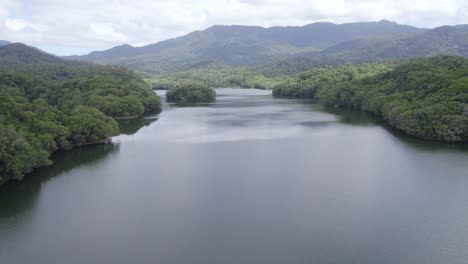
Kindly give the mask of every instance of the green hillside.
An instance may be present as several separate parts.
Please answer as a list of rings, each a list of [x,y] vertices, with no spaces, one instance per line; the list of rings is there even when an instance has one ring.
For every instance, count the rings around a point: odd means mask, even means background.
[[[85,63],[68,62],[23,44],[12,44],[0,47],[0,184],[13,180],[19,180],[35,168],[50,164],[49,156],[55,151],[83,145],[104,142],[119,131],[115,118],[137,116],[147,111],[158,110],[160,106],[160,99],[148,86],[144,80],[133,72],[121,67],[93,65]]]
[[[345,42],[329,48],[317,54],[312,54],[313,57],[332,59],[340,59],[347,62],[364,62],[375,61],[388,58],[405,59],[417,57],[427,57],[439,55],[445,55],[468,56],[468,27],[464,26],[444,26],[420,33],[412,34],[403,34],[391,36],[367,38],[353,41]]]
[[[317,23],[299,27],[278,27],[266,28],[250,26],[214,26],[202,31],[197,31],[181,37],[141,47],[132,47],[128,45],[124,45],[100,52],[93,52],[84,56],[74,56],[69,58],[102,63],[124,65],[139,71],[154,74],[183,71],[198,67],[201,65],[214,62],[231,66],[246,66],[259,65],[309,52],[317,52],[342,42],[379,35],[422,32],[424,30],[387,21],[378,22],[354,23],[336,25],[331,23]]]

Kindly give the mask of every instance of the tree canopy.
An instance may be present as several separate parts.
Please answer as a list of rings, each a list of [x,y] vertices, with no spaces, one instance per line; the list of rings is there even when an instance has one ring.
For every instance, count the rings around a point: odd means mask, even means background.
[[[35,168],[50,164],[49,156],[55,151],[93,143],[106,142],[109,137],[118,133],[118,126],[114,118],[136,116],[145,112],[160,109],[160,99],[143,79],[133,72],[121,67],[95,65],[84,63],[67,62],[24,45],[14,45],[12,50],[9,46],[2,47],[0,54],[0,184],[13,180],[19,180]],[[19,52],[21,56],[14,56]]]
[[[213,89],[206,86],[200,85],[186,85],[184,86],[167,91],[166,96],[168,102],[174,102],[182,105],[186,104],[199,103],[205,103],[214,101],[216,98],[216,93]]]

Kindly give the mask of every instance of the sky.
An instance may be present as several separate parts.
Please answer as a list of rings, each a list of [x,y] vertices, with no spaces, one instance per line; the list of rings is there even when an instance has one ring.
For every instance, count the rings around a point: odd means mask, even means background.
[[[95,50],[102,50],[126,43],[135,46],[140,46],[183,35],[196,30],[202,30],[213,25],[255,25],[267,27],[272,26],[296,26],[323,21],[337,23],[389,20],[419,27],[435,27],[443,25],[468,24],[468,0],[295,0],[114,0],[0,0],[0,40],[25,43],[58,55],[76,55],[85,54]]]

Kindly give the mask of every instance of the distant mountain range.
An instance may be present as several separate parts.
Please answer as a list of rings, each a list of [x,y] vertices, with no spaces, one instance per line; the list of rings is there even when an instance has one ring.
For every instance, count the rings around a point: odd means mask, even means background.
[[[455,55],[468,57],[468,25],[444,26],[432,29],[418,28],[383,20],[378,22],[365,22],[341,24],[319,23],[293,27],[276,27],[266,28],[254,26],[214,26],[201,31],[196,31],[180,37],[140,47],[134,47],[126,44],[102,51],[95,51],[83,56],[69,56],[64,59],[107,64],[122,65],[151,75],[184,71],[209,65],[246,66],[253,66],[265,75],[274,76],[279,72],[291,74],[307,70],[314,66],[326,64],[336,65],[345,63],[372,62],[384,59],[402,59],[440,55]],[[27,54],[10,54],[14,48],[20,49],[22,44],[11,44],[6,41],[0,41],[0,48],[12,46],[7,50],[0,50],[0,56],[9,56],[21,60],[45,60],[44,51],[41,56]],[[52,60],[60,58],[52,56]]]
[[[390,35],[349,41],[341,43],[314,54],[310,54],[312,57],[331,58],[339,59],[351,62],[373,61],[387,58],[406,59],[416,57],[424,57],[440,55],[455,55],[468,57],[468,25],[462,25],[460,26],[445,26],[413,34]]]
[[[211,62],[215,62],[233,66],[244,66],[259,65],[282,59],[297,56],[313,56],[326,49],[341,43],[380,36],[396,36],[422,33],[428,30],[399,24],[385,20],[378,22],[365,22],[341,24],[323,23],[318,23],[297,27],[275,27],[267,28],[252,26],[214,26],[202,31],[196,31],[184,36],[141,47],[133,47],[129,45],[124,45],[103,51],[96,51],[84,56],[72,56],[67,58],[100,63],[121,64],[143,72],[158,73],[181,71]]]

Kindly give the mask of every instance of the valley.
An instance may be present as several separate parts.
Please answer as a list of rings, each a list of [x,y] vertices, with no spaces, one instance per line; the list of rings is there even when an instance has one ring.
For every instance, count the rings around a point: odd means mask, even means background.
[[[0,264],[98,263],[199,264],[300,264],[305,263],[468,264],[468,6],[462,0],[439,3],[428,1],[202,1],[4,1],[0,6],[0,53]]]
[[[366,22],[342,24],[318,23],[297,27],[277,27],[269,28],[242,26],[215,26],[177,38],[141,47],[126,45],[85,55],[62,58],[24,44],[0,41],[0,88],[2,92],[1,135],[4,143],[3,154],[7,158],[0,169],[2,176],[0,183],[20,179],[35,168],[50,164],[49,156],[56,151],[92,143],[107,142],[110,137],[119,134],[116,120],[139,117],[148,112],[160,111],[160,98],[150,90],[169,90],[168,98],[181,104],[213,101],[215,92],[207,89],[222,87],[236,87],[272,90],[276,97],[311,99],[327,107],[366,111],[374,114],[391,126],[405,133],[422,139],[452,143],[468,141],[468,91],[467,80],[468,59],[463,58],[467,54],[468,27],[463,25],[423,29],[384,20],[377,22]],[[23,144],[15,148],[7,144],[21,140]]]

